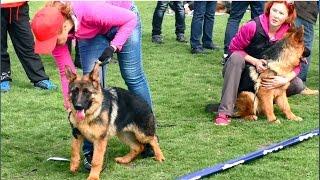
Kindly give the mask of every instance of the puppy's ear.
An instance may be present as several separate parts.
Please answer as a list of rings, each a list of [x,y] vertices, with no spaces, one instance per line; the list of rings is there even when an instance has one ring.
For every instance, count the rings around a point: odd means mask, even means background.
[[[70,83],[71,82],[72,82],[76,79],[77,75],[74,73],[73,72],[70,67],[70,66],[66,65],[65,68],[65,70],[66,76]]]
[[[99,85],[100,81],[99,74],[100,70],[99,72],[100,68],[100,63],[98,62],[96,62],[94,66],[92,71],[90,73],[89,77],[93,82],[97,82]]]
[[[304,26],[303,25],[301,26],[298,28],[297,28],[295,33],[294,34],[294,38],[296,42],[300,42],[303,41],[304,37]]]

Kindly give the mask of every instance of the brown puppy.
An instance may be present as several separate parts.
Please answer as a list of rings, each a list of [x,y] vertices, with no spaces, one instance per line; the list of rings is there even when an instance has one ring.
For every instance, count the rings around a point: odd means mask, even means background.
[[[130,146],[130,151],[126,156],[114,158],[117,163],[129,163],[141,153],[144,149],[144,144],[149,143],[152,147],[155,154],[155,159],[161,162],[165,159],[160,149],[155,133],[155,118],[151,109],[148,104],[137,96],[124,89],[118,88],[103,89],[100,85],[99,72],[99,63],[96,63],[92,72],[87,76],[80,77],[73,73],[69,67],[66,67],[66,72],[69,83],[69,92],[71,107],[72,110],[69,117],[70,123],[73,129],[72,149],[71,156],[70,171],[74,173],[78,170],[80,163],[80,147],[84,138],[93,143],[94,147],[93,157],[91,162],[92,166],[88,179],[93,180],[99,179],[100,172],[102,168],[108,140],[111,136],[116,136],[125,143]]]
[[[277,104],[282,112],[284,113],[287,119],[295,121],[301,121],[301,118],[293,114],[290,108],[286,94],[286,91],[290,83],[286,83],[286,84],[280,87],[272,89],[268,89],[264,87],[260,86],[262,79],[277,75],[278,76],[284,76],[292,71],[300,62],[300,58],[302,57],[305,50],[304,45],[303,32],[303,27],[298,28],[292,28],[288,33],[285,38],[277,43],[263,54],[268,63],[268,69],[262,73],[260,75],[253,66],[249,68],[251,78],[255,84],[255,94],[251,92],[245,91],[241,92],[238,96],[236,103],[236,107],[237,111],[234,115],[250,120],[257,120],[257,114],[260,113],[264,114],[269,122],[280,123],[277,119],[274,113],[273,103]]]

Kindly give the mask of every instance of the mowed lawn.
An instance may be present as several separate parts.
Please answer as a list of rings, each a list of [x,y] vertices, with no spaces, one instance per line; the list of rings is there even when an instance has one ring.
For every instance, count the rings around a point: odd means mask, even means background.
[[[174,16],[165,16],[163,23],[164,44],[158,45],[151,43],[152,17],[156,2],[139,1],[137,4],[141,14],[143,27],[143,62],[152,93],[154,108],[158,124],[157,133],[160,139],[160,145],[166,158],[165,163],[159,163],[150,158],[146,159],[139,158],[127,166],[117,164],[114,160],[115,157],[123,155],[129,151],[128,147],[115,138],[110,141],[105,159],[106,168],[101,174],[101,179],[174,179],[179,176],[235,158],[269,145],[317,128],[319,124],[319,97],[297,95],[288,99],[294,113],[305,120],[301,122],[293,122],[286,120],[282,113],[276,107],[276,116],[282,121],[281,125],[268,124],[265,118],[261,116],[257,122],[246,122],[235,118],[230,125],[225,127],[219,127],[214,125],[212,120],[214,115],[204,111],[206,104],[219,101],[223,79],[221,74],[222,66],[220,62],[223,51],[215,51],[205,55],[191,55],[189,43],[182,44],[175,41]],[[26,76],[9,40],[9,51],[11,59],[13,81],[10,92],[1,94],[1,179],[30,179],[35,180],[84,179],[89,175],[84,170],[82,165],[77,175],[69,173],[69,162],[47,161],[49,157],[56,156],[70,158],[71,130],[63,104],[58,73],[55,63],[51,56],[42,56],[46,71],[50,78],[60,87],[55,91],[47,91],[35,89]],[[209,178],[214,179],[313,179],[319,179],[319,138],[317,137],[297,145],[269,155],[245,165],[241,165]],[[314,45],[311,66],[308,78],[308,87],[318,90],[319,82],[319,23],[315,27]],[[216,16],[214,30],[214,42],[222,48],[228,15]],[[115,86],[126,87],[120,75],[118,64],[109,64],[107,82],[109,86]],[[30,2],[30,17],[42,6],[44,2]],[[186,37],[190,38],[190,29],[191,17],[187,16],[186,21]],[[249,14],[245,15],[243,22],[249,20]]]

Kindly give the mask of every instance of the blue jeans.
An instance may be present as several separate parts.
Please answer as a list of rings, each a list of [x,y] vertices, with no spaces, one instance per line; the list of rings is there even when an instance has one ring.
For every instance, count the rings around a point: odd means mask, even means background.
[[[120,69],[121,74],[127,86],[129,91],[141,97],[152,107],[151,95],[148,83],[145,74],[143,70],[142,60],[141,39],[142,39],[141,28],[140,16],[136,9],[134,11],[136,12],[139,18],[138,23],[136,27],[124,45],[121,51],[117,53]],[[95,62],[102,53],[106,47],[108,47],[111,39],[110,34],[107,33],[107,35],[98,35],[91,39],[85,39],[79,40],[79,52],[82,65],[83,69],[83,74],[87,74],[91,72],[94,66]],[[94,146],[89,141],[85,140],[83,148],[83,153],[86,154],[92,152]],[[105,73],[100,72],[100,77]],[[114,28],[111,30],[114,31]]]
[[[173,2],[167,1],[158,1],[153,15],[152,24],[152,35],[159,35],[161,34],[161,30],[164,14],[166,10],[170,4],[171,3],[172,8],[175,12],[175,26],[176,30],[175,31],[176,35],[180,34],[184,34],[185,28],[185,14],[184,10],[183,3],[182,1],[171,1]]]
[[[213,43],[212,38],[212,37],[214,22],[215,15],[216,1],[194,1],[194,11],[191,26],[191,32],[190,41],[191,47],[192,49],[206,47],[211,47]],[[200,40],[202,36],[202,45],[200,41]]]
[[[304,41],[305,45],[310,51],[310,55],[307,59],[308,64],[302,63],[301,68],[300,74],[297,76],[305,83],[307,79],[308,69],[309,71],[309,66],[311,62],[311,55],[313,43],[314,33],[314,28],[312,23],[305,20],[299,17],[297,17],[295,22],[297,27],[301,26],[302,24],[304,27]]]
[[[230,12],[230,16],[229,16],[225,32],[224,47],[224,54],[229,54],[228,52],[228,48],[231,41],[233,37],[234,37],[238,30],[240,22],[244,15],[249,5],[250,5],[251,13],[251,17],[252,19],[258,16],[263,13],[264,3],[263,1],[232,1],[231,6]]]

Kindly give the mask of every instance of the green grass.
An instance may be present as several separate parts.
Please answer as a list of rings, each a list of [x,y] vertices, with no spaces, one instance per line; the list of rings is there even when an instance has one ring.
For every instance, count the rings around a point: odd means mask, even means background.
[[[181,44],[175,41],[174,16],[165,16],[163,23],[163,33],[166,44],[158,45],[151,43],[151,23],[155,2],[137,2],[142,17],[143,29],[143,54],[144,68],[147,75],[152,93],[154,108],[158,122],[157,132],[160,138],[160,144],[166,158],[165,162],[161,164],[151,159],[137,159],[129,166],[118,165],[113,159],[117,156],[125,154],[129,149],[116,139],[111,139],[106,157],[106,168],[101,174],[101,179],[171,179],[239,156],[310,130],[319,126],[319,105],[318,96],[305,96],[297,95],[289,99],[293,112],[304,118],[303,122],[289,122],[277,109],[276,114],[282,122],[281,126],[268,124],[264,117],[255,122],[242,122],[235,120],[228,127],[217,127],[212,122],[213,114],[204,113],[204,106],[212,101],[219,102],[222,83],[220,60],[223,52],[218,51],[205,55],[190,55],[190,44]],[[89,175],[82,169],[74,176],[69,171],[69,164],[64,162],[45,161],[48,157],[55,156],[70,157],[71,130],[67,118],[67,114],[64,110],[62,96],[60,91],[45,91],[35,89],[27,78],[12,47],[9,42],[9,52],[11,56],[13,81],[11,85],[12,89],[7,93],[1,93],[1,179],[84,179]],[[295,146],[267,156],[246,165],[240,165],[220,174],[209,177],[212,179],[319,179],[319,138],[317,137]],[[319,28],[317,23],[315,30],[314,45],[311,68],[309,72],[308,87],[317,89],[319,85]],[[214,41],[222,47],[227,16],[216,16],[214,31]],[[116,86],[125,87],[117,64],[110,64],[107,81],[110,86]],[[59,85],[59,76],[53,59],[48,56],[42,56],[47,73],[55,83]],[[34,13],[43,3],[36,2],[30,2],[31,18]],[[190,37],[190,29],[191,17],[186,17],[186,37]],[[246,15],[243,22],[247,21],[250,16]]]

